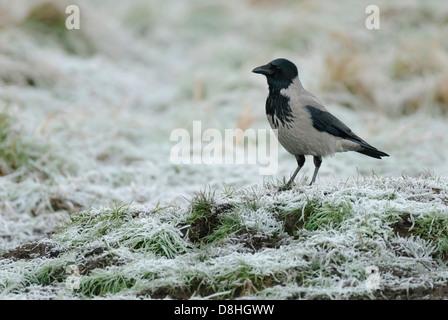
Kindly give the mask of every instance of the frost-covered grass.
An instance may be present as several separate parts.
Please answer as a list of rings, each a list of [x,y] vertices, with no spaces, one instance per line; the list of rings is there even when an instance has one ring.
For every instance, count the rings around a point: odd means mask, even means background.
[[[368,2],[353,0],[341,4],[329,1],[164,1],[110,1],[22,0],[0,2],[0,256],[21,245],[37,256],[33,260],[1,261],[1,297],[33,299],[57,297],[162,296],[175,293],[180,297],[214,295],[225,298],[247,296],[265,297],[366,296],[364,265],[379,265],[383,284],[401,286],[437,286],[444,282],[444,264],[447,248],[443,197],[446,191],[448,137],[446,133],[448,93],[447,3],[437,1],[376,1],[381,11],[381,30],[367,30],[364,26]],[[304,86],[324,101],[329,110],[350,126],[359,136],[392,156],[381,161],[353,153],[339,154],[324,160],[315,186],[282,193],[273,192],[272,182],[290,176],[296,165],[294,158],[280,147],[278,172],[272,177],[261,177],[257,165],[176,165],[170,162],[171,132],[179,127],[191,131],[193,121],[201,120],[203,129],[268,128],[263,109],[267,92],[265,79],[251,73],[252,68],[281,56],[297,62]],[[82,19],[80,30],[65,30],[65,6],[79,4]],[[82,279],[79,291],[61,291],[69,274],[63,269],[70,265],[79,265]],[[302,186],[314,169],[309,159],[297,180]],[[424,273],[411,253],[431,255],[420,259],[432,271]],[[386,215],[382,204],[393,204]],[[370,251],[378,263],[367,260]],[[51,251],[50,257],[44,258],[45,249]],[[378,205],[378,212],[368,209]]]
[[[447,180],[439,177],[409,178],[380,178],[370,177],[322,186],[296,186],[293,190],[279,192],[277,186],[271,184],[242,189],[237,188],[202,192],[193,197],[189,204],[183,206],[149,207],[131,204],[117,205],[111,208],[92,208],[69,215],[69,219],[49,238],[26,248],[19,248],[1,261],[0,288],[6,298],[33,297],[33,291],[40,291],[42,299],[64,298],[223,298],[266,299],[361,298],[365,299],[406,297],[423,298],[427,297],[440,298],[436,289],[446,287],[448,278],[447,256],[448,252],[447,210],[448,198]],[[372,266],[379,268],[380,287],[374,290],[366,286],[367,276],[366,269]],[[78,271],[79,287],[71,288],[67,283],[74,265]],[[28,254],[39,246],[44,248]]]

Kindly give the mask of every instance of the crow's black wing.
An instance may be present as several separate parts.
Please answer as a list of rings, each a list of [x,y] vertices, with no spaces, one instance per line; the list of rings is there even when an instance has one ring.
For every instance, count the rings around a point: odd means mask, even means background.
[[[350,140],[354,142],[364,144],[368,144],[353,133],[351,129],[338,119],[330,113],[326,111],[321,110],[309,105],[304,106],[310,113],[314,128],[322,132],[326,132],[330,134],[341,138]]]
[[[326,132],[334,136],[351,141],[358,144],[364,148],[360,151],[357,151],[376,158],[381,158],[381,156],[388,156],[387,154],[378,150],[353,133],[351,129],[338,119],[330,113],[326,111],[319,109],[309,105],[304,106],[309,112],[313,123],[313,127],[322,132]]]

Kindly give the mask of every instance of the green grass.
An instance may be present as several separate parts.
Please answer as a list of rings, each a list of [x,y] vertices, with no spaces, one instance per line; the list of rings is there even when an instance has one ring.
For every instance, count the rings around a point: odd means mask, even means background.
[[[230,214],[226,214],[219,219],[219,225],[215,228],[211,234],[204,237],[203,242],[210,243],[224,239],[230,235],[235,233],[243,228],[241,221],[237,214],[234,213]]]
[[[338,229],[340,225],[345,218],[351,214],[351,206],[348,201],[337,205],[327,204],[320,204],[315,201],[312,201],[307,204],[307,207],[304,212],[303,222],[304,220],[303,228],[312,231],[320,229]]]
[[[216,202],[215,199],[216,190],[210,190],[197,193],[190,202],[190,213],[185,221],[189,226],[188,230],[189,234],[189,238],[192,242],[201,243],[211,243],[219,240],[239,230],[241,226],[239,218],[232,212],[233,208],[233,205],[226,203],[221,204]],[[228,192],[227,187],[224,192]]]
[[[299,229],[304,229],[310,231],[336,229],[338,229],[344,219],[350,216],[352,208],[349,201],[342,202],[338,204],[323,203],[317,198],[307,199],[305,204],[296,208],[285,210],[280,209],[280,218],[284,223],[284,231],[291,235],[296,235]]]
[[[13,127],[14,120],[5,109],[0,112],[0,176],[10,174],[19,169],[24,168],[29,166],[31,161],[37,160],[37,154],[35,148],[32,143],[25,140],[22,135],[22,133]]]
[[[111,273],[110,270],[96,269],[91,276],[83,277],[80,280],[80,288],[75,291],[85,295],[89,297],[97,296],[101,296],[105,294],[113,294],[119,292],[124,289],[132,288],[136,284],[136,279],[131,276],[132,275],[125,274],[119,270],[117,273]]]
[[[152,218],[159,213],[165,214],[170,210],[174,210],[174,207],[159,207],[159,204],[149,212],[145,212],[144,216],[139,216],[142,212],[131,210],[132,203],[116,203],[113,208],[100,208],[99,210],[91,208],[87,210],[69,214],[69,220],[66,227],[61,228],[62,234],[56,237],[66,239],[68,233],[75,231],[76,239],[70,239],[69,246],[75,246],[87,242],[95,241],[99,240],[105,244],[107,250],[125,247],[136,252],[151,252],[157,255],[172,258],[187,251],[189,246],[183,238],[182,232],[175,227],[176,222],[164,222],[164,216],[160,219]],[[167,215],[166,219],[173,216]]]
[[[416,220],[414,229],[413,233],[422,238],[423,239],[431,241],[435,246],[435,256],[444,260],[448,260],[448,211],[444,212],[429,212],[424,216]]]
[[[212,207],[215,203],[215,199],[214,199],[216,191],[200,191],[194,196],[190,202],[191,209],[191,213],[188,219],[188,222],[193,222],[198,219],[207,218],[213,215]]]
[[[14,273],[3,273],[0,288],[15,286],[18,291],[33,285],[56,287],[65,287],[68,276],[67,267],[74,264],[80,271],[80,287],[71,294],[84,298],[130,296],[183,299],[210,296],[217,299],[260,298],[294,298],[362,297],[373,300],[378,294],[365,289],[366,276],[365,268],[374,265],[381,271],[382,283],[389,291],[384,291],[387,296],[395,289],[388,284],[406,281],[428,281],[427,266],[435,266],[432,281],[448,280],[444,273],[447,269],[448,219],[445,212],[436,210],[424,210],[433,204],[425,198],[419,198],[422,193],[417,181],[399,180],[403,187],[371,189],[373,184],[365,180],[356,188],[331,188],[324,190],[298,187],[292,191],[278,192],[263,188],[210,190],[196,194],[186,206],[160,206],[146,208],[127,203],[117,203],[110,208],[94,208],[71,214],[65,227],[52,236],[52,244],[57,245],[61,253],[57,256],[33,257],[26,261],[13,261],[6,265],[12,270],[22,270]],[[434,178],[430,189],[439,190],[437,195],[444,196],[440,185],[443,181]],[[405,186],[416,195],[412,203],[403,207],[403,199],[409,202],[410,193],[403,193]]]
[[[19,183],[30,177],[44,181],[51,180],[56,177],[71,171],[73,163],[69,163],[66,159],[59,158],[56,154],[54,146],[47,142],[43,142],[37,137],[25,131],[26,124],[22,123],[18,117],[13,115],[7,109],[0,109],[0,176],[11,175],[12,181]]]
[[[123,246],[135,252],[152,253],[158,256],[172,259],[189,251],[191,245],[186,242],[181,232],[173,224],[163,223],[158,223],[151,219],[144,219],[140,220],[136,220],[123,226],[121,230],[114,234],[115,238],[114,246]]]
[[[105,230],[101,229],[103,233],[107,232],[107,228],[112,228],[119,224],[129,221],[133,218],[133,214],[129,209],[132,203],[120,203],[116,202],[113,208],[105,208],[102,210],[93,210],[91,207],[90,209],[77,212],[69,212],[69,218],[68,225],[76,225],[88,228],[99,224],[104,225]]]

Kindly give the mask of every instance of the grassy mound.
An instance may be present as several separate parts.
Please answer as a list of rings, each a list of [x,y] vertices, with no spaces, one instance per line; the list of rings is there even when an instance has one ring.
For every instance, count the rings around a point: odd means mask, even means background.
[[[59,297],[84,298],[166,298],[179,299],[202,298],[233,299],[243,298],[296,299],[334,298],[341,299],[376,299],[437,298],[445,295],[448,278],[448,193],[446,179],[430,177],[412,178],[378,178],[374,177],[330,185],[298,186],[289,191],[279,192],[277,186],[271,184],[243,189],[225,187],[219,191],[203,191],[192,198],[187,206],[148,207],[130,204],[118,204],[110,208],[94,208],[70,214],[70,218],[48,239],[24,245],[4,253],[0,263],[0,291],[3,297],[32,299],[36,297],[50,299]],[[375,287],[367,285],[370,275],[367,270],[376,270],[380,280]]]

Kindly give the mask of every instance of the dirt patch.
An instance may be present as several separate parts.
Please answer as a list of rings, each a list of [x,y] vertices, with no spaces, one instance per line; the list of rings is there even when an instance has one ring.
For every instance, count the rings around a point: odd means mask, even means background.
[[[395,234],[397,234],[401,237],[405,238],[410,237],[413,233],[411,229],[413,225],[410,219],[410,214],[406,214],[401,220],[397,222],[392,226]]]
[[[448,284],[436,286],[432,288],[424,287],[404,289],[397,289],[388,287],[377,290],[373,293],[375,300],[446,300],[448,297]],[[371,299],[371,297],[363,296],[354,296],[350,298],[355,300],[360,299]]]
[[[283,222],[284,227],[284,231],[289,235],[295,239],[299,238],[298,237],[297,232],[300,229],[306,228],[306,222],[313,213],[317,207],[320,207],[320,204],[315,200],[311,200],[306,203],[303,207],[295,208],[291,210],[286,211],[278,207],[275,217],[278,221]],[[337,219],[335,216],[335,220]]]
[[[198,243],[202,242],[204,238],[212,234],[215,230],[221,223],[220,216],[225,213],[233,209],[233,205],[226,203],[221,204],[211,204],[204,210],[199,216],[194,218],[191,222],[189,228],[187,229],[189,240],[194,243]]]
[[[302,215],[302,209],[296,209],[298,210],[293,210],[289,212],[278,211],[275,215],[276,220],[282,222],[284,227],[284,230],[287,234],[295,239],[297,239],[297,230],[303,228],[304,224],[304,221]]]
[[[215,293],[217,291],[203,283],[203,279],[197,278],[191,281],[188,285],[183,287],[179,286],[173,287],[163,287],[153,290],[149,289],[141,291],[138,295],[140,297],[149,297],[152,299],[159,299],[170,298],[180,300],[186,300],[192,297],[206,297]],[[244,296],[250,296],[254,294],[259,290],[277,285],[280,283],[275,277],[275,275],[271,276],[267,275],[265,276],[254,277],[245,280],[243,283],[236,285],[223,295],[217,295],[214,299],[233,299]]]
[[[404,288],[398,289],[390,287],[382,288],[372,292],[372,295],[364,294],[366,295],[353,295],[345,299],[348,300],[446,300],[448,297],[448,284],[444,284],[446,285],[441,285],[430,288],[425,287],[413,288],[408,289]],[[305,294],[301,295],[297,294],[294,294],[288,298],[292,300],[296,299],[317,300],[330,300],[329,296],[322,295],[316,296],[310,296]]]
[[[106,249],[102,247],[98,247],[94,249],[84,255],[85,258],[87,258],[103,254],[105,250]]]
[[[38,258],[54,258],[60,256],[61,250],[58,245],[48,242],[33,242],[31,243],[25,244],[4,253],[1,257],[5,259],[24,260],[28,260]]]
[[[163,299],[168,297],[173,299],[180,300],[185,300],[190,299],[193,295],[196,296],[205,297],[210,295],[214,293],[212,289],[203,284],[203,279],[198,278],[191,281],[188,287],[182,287],[178,286],[174,287],[161,287],[154,290],[148,289],[142,291],[136,296],[143,297],[149,297],[153,299]]]
[[[110,266],[117,266],[122,265],[126,262],[120,260],[115,254],[109,252],[105,252],[105,248],[96,248],[90,252],[85,255],[86,259],[85,262],[78,266],[81,275],[87,275],[93,270],[98,269],[96,268],[104,269]]]
[[[198,243],[202,241],[206,237],[212,234],[217,227],[220,223],[219,215],[215,214],[210,215],[201,217],[193,221],[190,226],[188,232],[189,240],[194,243]]]
[[[283,244],[285,244],[287,236],[270,236],[266,234],[258,232],[247,230],[241,230],[236,233],[237,241],[243,244],[243,246],[253,253],[254,253],[266,248],[279,248]]]
[[[282,220],[284,224],[284,229],[287,234],[295,238],[296,238],[296,230],[303,227],[304,223],[301,219],[301,215],[299,214],[287,214],[289,215],[284,215]]]
[[[67,211],[80,210],[82,207],[82,205],[72,200],[57,198],[50,198],[49,202],[51,207],[53,211],[62,211],[60,210]]]

